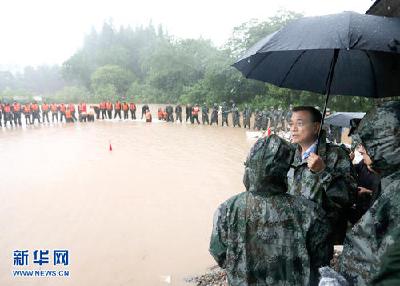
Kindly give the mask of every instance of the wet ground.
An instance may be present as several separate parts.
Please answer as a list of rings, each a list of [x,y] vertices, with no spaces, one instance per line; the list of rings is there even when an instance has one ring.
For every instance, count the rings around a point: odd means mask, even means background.
[[[39,125],[19,128],[0,128],[1,175],[0,186],[0,227],[2,231],[0,238],[0,285],[169,285],[185,285],[184,277],[202,273],[214,263],[208,252],[213,213],[219,203],[243,190],[242,178],[244,160],[253,141],[246,139],[245,129],[172,123],[165,123],[115,120],[87,123]],[[40,266],[32,262],[34,250],[54,250],[65,249],[69,251],[69,266],[46,264]],[[69,277],[13,277],[13,271],[22,269],[45,270],[65,269],[71,272]],[[29,266],[13,266],[14,250],[30,250]],[[152,106],[153,119],[156,117],[156,106]],[[110,142],[113,150],[109,151]]]

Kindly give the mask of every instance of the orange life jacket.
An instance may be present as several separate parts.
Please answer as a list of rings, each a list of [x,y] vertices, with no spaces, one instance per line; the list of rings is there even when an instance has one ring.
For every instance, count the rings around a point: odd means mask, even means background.
[[[106,105],[107,110],[112,110],[112,103],[111,102],[107,102]]]
[[[61,104],[60,109],[61,112],[65,113],[66,111],[66,106],[63,104]]]
[[[198,108],[200,107],[194,107],[192,110],[192,115],[198,115],[200,109]]]
[[[4,108],[4,112],[6,113],[10,113],[11,111],[11,107],[8,105],[7,104]]]
[[[19,112],[21,109],[21,105],[18,103],[14,103],[13,106],[14,112]]]
[[[65,113],[66,119],[68,119],[72,118],[71,112],[68,108],[68,111],[67,109]]]
[[[121,104],[122,103],[118,102],[116,103],[115,104],[115,110],[120,110],[121,108]]]
[[[105,102],[101,102],[100,105],[100,109],[103,110],[106,108]]]
[[[50,108],[53,113],[57,112],[57,105],[55,104],[51,104]]]
[[[129,107],[128,104],[124,103],[122,106],[122,108],[124,111],[128,111]]]
[[[48,111],[49,109],[49,108],[48,104],[42,104],[42,111]]]
[[[69,109],[71,112],[75,111],[75,105],[71,103],[69,105]]]
[[[134,103],[130,103],[130,110],[136,110],[136,107]]]
[[[34,112],[39,110],[39,108],[38,104],[35,103],[31,105],[31,108],[33,112]]]

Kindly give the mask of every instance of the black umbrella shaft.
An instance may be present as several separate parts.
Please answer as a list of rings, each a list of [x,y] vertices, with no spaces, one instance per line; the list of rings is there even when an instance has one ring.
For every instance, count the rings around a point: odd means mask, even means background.
[[[324,107],[320,126],[319,128],[317,146],[317,151],[318,149],[320,144],[322,132],[324,121],[326,114],[327,107],[330,95],[331,90],[331,86],[338,57],[339,53],[339,49],[334,49],[334,53],[330,67],[330,68],[327,79],[326,86],[326,94]]]

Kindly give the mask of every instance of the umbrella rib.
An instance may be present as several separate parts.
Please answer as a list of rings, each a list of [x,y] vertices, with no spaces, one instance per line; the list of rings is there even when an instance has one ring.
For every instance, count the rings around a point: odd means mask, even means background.
[[[368,51],[365,51],[365,53],[369,61],[371,69],[373,75],[374,91],[374,96],[372,97],[378,97],[378,92],[376,79],[376,75],[374,67],[372,61],[370,57],[370,53],[369,55]]]
[[[289,74],[293,68],[294,66],[300,59],[306,51],[307,50],[303,50],[297,57],[288,70],[280,83],[279,86],[283,86],[283,84],[286,80]]]

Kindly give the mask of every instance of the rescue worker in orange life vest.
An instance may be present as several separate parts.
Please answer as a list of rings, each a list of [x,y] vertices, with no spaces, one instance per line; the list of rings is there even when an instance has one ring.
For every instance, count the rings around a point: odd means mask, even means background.
[[[14,119],[14,124],[17,125],[17,123],[20,127],[22,125],[21,118],[21,113],[22,109],[20,103],[19,103],[15,101],[14,102],[12,106],[12,108]]]
[[[63,120],[63,117],[66,121],[66,109],[67,109],[65,104],[63,103],[62,102],[59,109],[60,111],[60,122],[64,121]]]
[[[106,105],[107,112],[108,118],[108,119],[112,119],[112,114],[113,106],[111,102],[107,102]]]
[[[55,117],[58,123],[58,114],[59,106],[57,106],[57,104],[53,102],[50,106],[50,109],[52,113],[52,121],[54,124],[54,119]]]
[[[30,103],[26,103],[23,108],[23,112],[25,117],[26,125],[30,124],[30,125],[32,124],[31,117],[31,107]]]
[[[33,125],[35,123],[35,119],[37,119],[39,123],[41,123],[40,118],[40,113],[39,106],[35,100],[34,102],[31,106],[32,118],[32,123]]]
[[[9,103],[6,103],[4,106],[3,110],[4,114],[4,124],[5,128],[7,126],[7,122],[9,121],[11,126],[13,126],[12,121],[13,117],[11,111],[11,107]]]
[[[102,101],[104,102],[101,102],[99,106],[101,113],[102,120],[103,120],[107,117],[106,108],[106,102]]]
[[[121,116],[121,104],[117,99],[117,101],[114,106],[114,120],[118,114],[120,120],[121,118],[122,120]]]
[[[71,116],[73,121],[76,122],[77,120],[75,113],[75,104],[71,103],[70,103],[68,107],[69,112],[70,110]]]
[[[66,122],[69,123],[73,123],[74,121],[72,115],[71,109],[69,108],[67,108],[65,112]]]
[[[195,120],[196,120],[199,125],[200,123],[198,116],[200,109],[199,105],[197,103],[192,109],[192,114],[191,123],[193,124]]]
[[[136,106],[132,101],[129,105],[130,113],[131,111],[131,117],[133,121],[135,119],[136,121]]]
[[[47,122],[50,123],[48,114],[49,110],[49,105],[45,102],[44,101],[41,107],[42,111],[43,124],[45,120],[46,117]]]
[[[125,102],[123,102],[122,107],[124,119],[125,120],[129,118],[128,114],[129,110],[129,105]]]
[[[86,122],[87,120],[87,107],[85,102],[82,102],[78,104],[78,117],[80,122]]]

